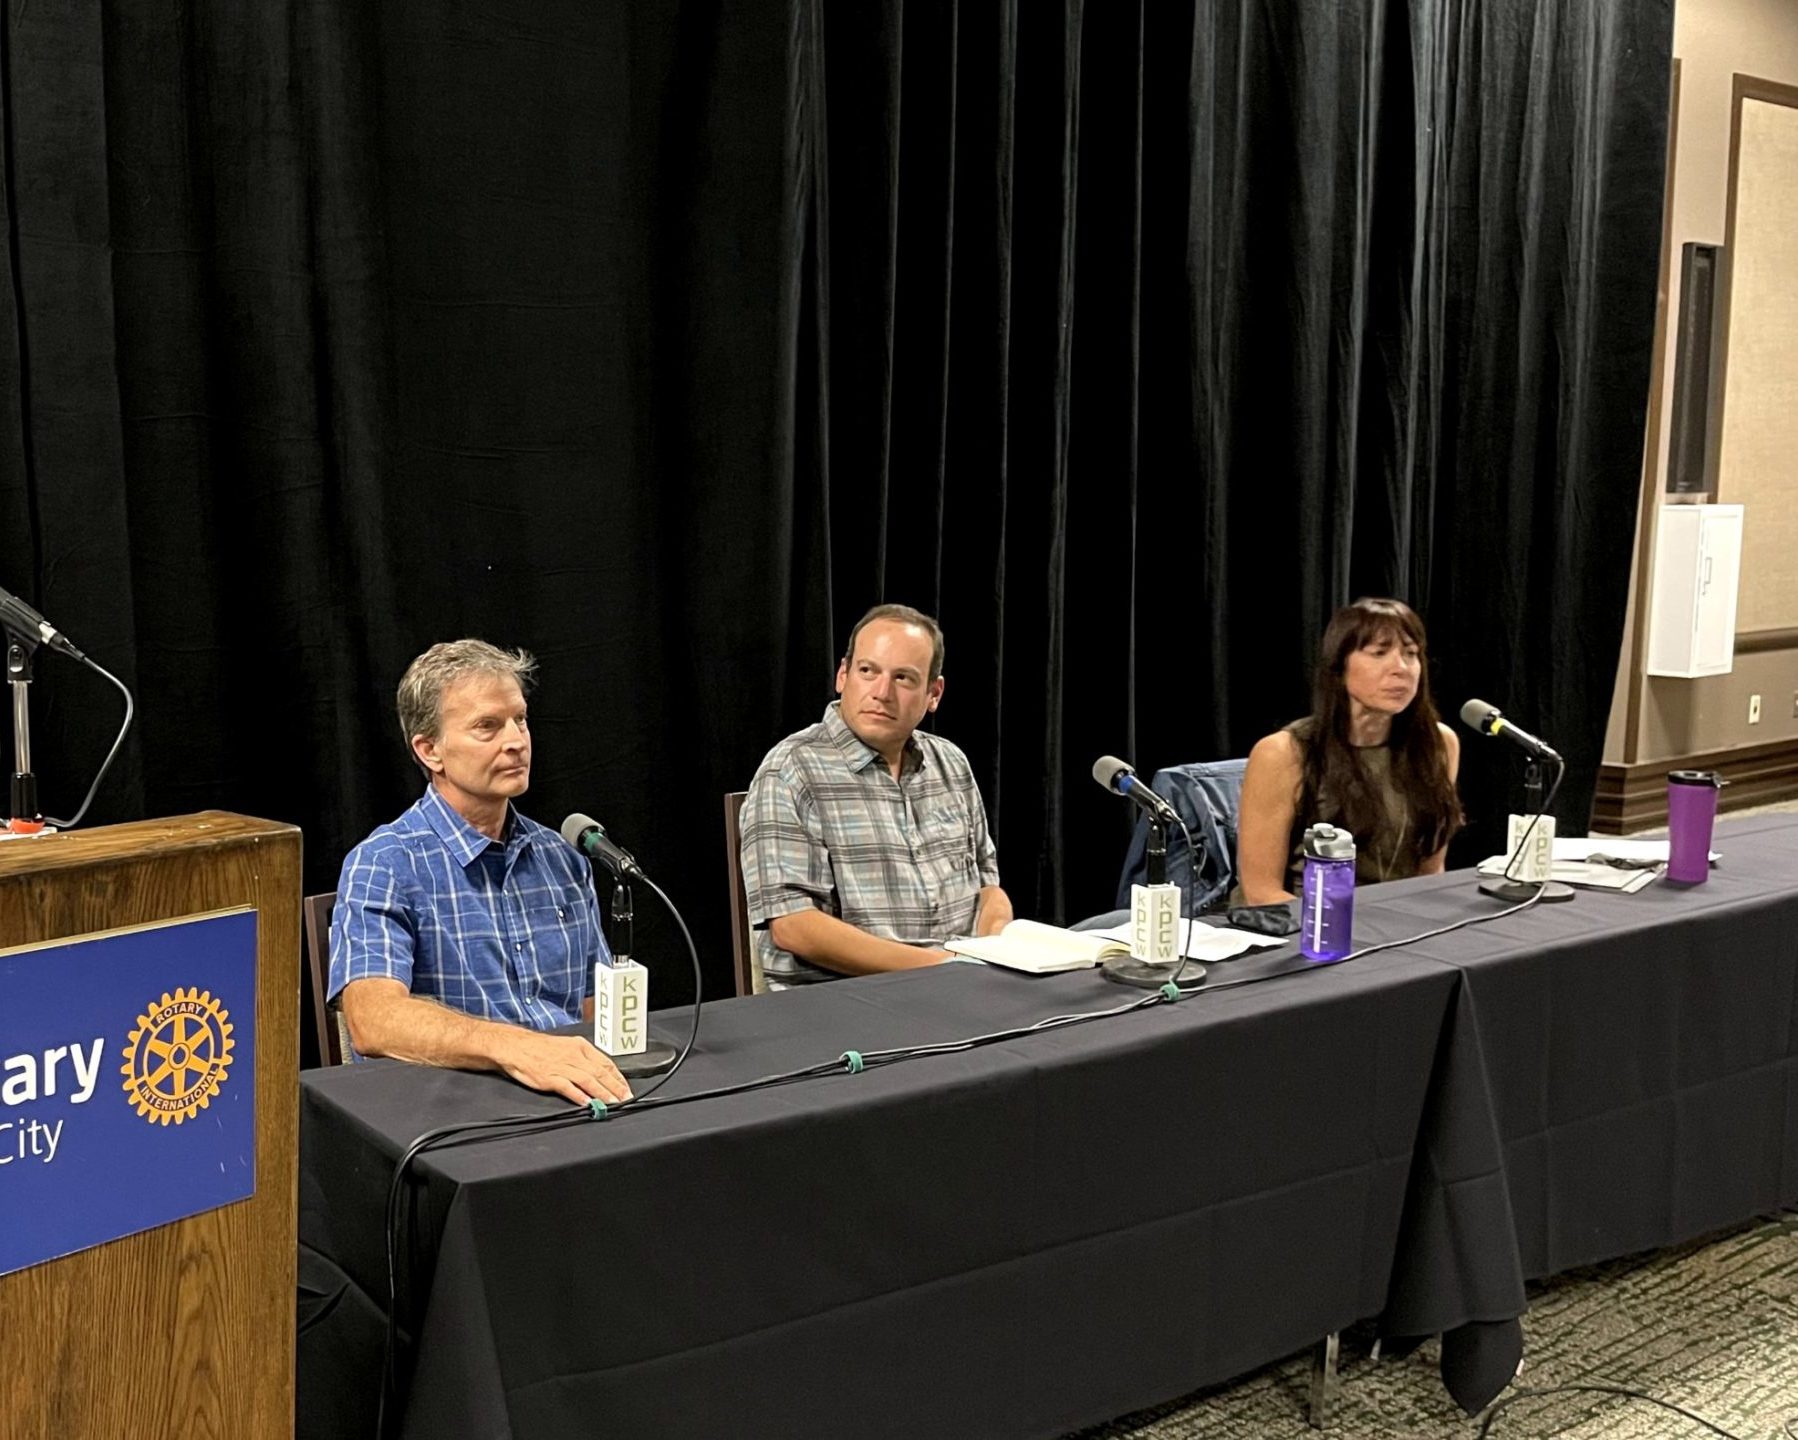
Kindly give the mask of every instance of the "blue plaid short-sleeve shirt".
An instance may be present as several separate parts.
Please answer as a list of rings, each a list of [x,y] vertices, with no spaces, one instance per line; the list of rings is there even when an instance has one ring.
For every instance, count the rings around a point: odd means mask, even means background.
[[[594,963],[607,953],[589,863],[553,831],[512,810],[503,842],[485,837],[451,808],[433,788],[391,824],[381,826],[348,854],[342,868],[330,932],[330,997],[333,1003],[350,980],[371,977],[397,978],[412,991],[479,1018],[544,1029],[580,1022]]]

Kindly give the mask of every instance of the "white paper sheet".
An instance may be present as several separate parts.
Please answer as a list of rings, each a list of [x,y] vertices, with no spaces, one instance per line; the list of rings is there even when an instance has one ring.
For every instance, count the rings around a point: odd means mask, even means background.
[[[1258,948],[1276,948],[1287,943],[1288,937],[1272,937],[1230,927],[1213,925],[1201,920],[1182,920],[1182,943],[1186,957],[1206,963],[1231,959]],[[1132,938],[1129,924],[1089,933],[1129,943]]]
[[[1583,838],[1556,838],[1552,845],[1554,861],[1585,861],[1596,855],[1644,863],[1666,863],[1669,858],[1669,841],[1664,838],[1636,839],[1620,837],[1595,836]],[[1722,857],[1714,848],[1709,853],[1709,861],[1715,865]]]

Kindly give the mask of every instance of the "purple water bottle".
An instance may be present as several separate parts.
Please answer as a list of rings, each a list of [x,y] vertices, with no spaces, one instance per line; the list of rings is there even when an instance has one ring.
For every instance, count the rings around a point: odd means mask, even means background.
[[[1322,961],[1337,961],[1350,953],[1355,883],[1355,843],[1348,831],[1321,822],[1306,829],[1302,841],[1303,867],[1300,916],[1300,953],[1307,958]]]
[[[1666,878],[1690,884],[1704,883],[1708,878],[1711,842],[1721,780],[1714,772],[1682,770],[1669,773],[1668,796],[1670,844]]]

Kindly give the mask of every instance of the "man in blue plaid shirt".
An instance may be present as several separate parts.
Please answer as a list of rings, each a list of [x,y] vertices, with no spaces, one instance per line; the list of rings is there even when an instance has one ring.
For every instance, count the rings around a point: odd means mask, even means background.
[[[941,944],[954,936],[995,933],[1012,918],[979,790],[964,752],[950,742],[917,728],[943,697],[943,636],[934,618],[907,606],[888,604],[872,608],[853,629],[835,681],[838,695],[819,722],[778,743],[757,769],[740,816],[740,848],[749,915],[761,968],[771,990],[858,974],[935,964],[949,958]]]
[[[507,652],[475,639],[436,645],[410,665],[397,692],[401,732],[429,783],[424,796],[393,823],[378,827],[344,861],[330,933],[331,1000],[340,1005],[356,1052],[455,1068],[499,1070],[530,1087],[575,1101],[628,1099],[629,1088],[611,1060],[582,1037],[543,1033],[591,1017],[590,977],[606,948],[588,862],[553,831],[520,815],[511,802],[528,788],[532,754],[524,690],[536,664],[525,651]]]

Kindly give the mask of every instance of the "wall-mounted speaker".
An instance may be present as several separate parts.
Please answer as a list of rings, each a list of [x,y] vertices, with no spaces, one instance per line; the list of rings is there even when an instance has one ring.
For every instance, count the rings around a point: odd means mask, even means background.
[[[1691,242],[1683,246],[1678,327],[1675,342],[1676,355],[1666,492],[1685,495],[1710,493],[1714,487],[1709,471],[1711,422],[1714,411],[1713,363],[1716,352],[1716,302],[1722,246]]]

